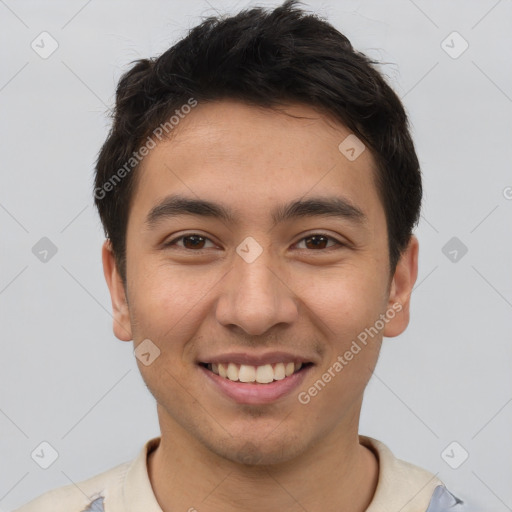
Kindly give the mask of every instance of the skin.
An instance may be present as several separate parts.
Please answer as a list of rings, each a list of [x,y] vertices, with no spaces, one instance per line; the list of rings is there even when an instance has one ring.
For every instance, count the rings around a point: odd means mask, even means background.
[[[127,225],[127,290],[123,287],[108,240],[103,247],[103,265],[112,300],[115,336],[124,341],[134,340],[134,347],[148,337],[162,352],[148,367],[137,361],[144,380],[156,400],[161,433],[160,445],[148,458],[148,470],[154,493],[163,511],[231,512],[268,510],[323,512],[329,511],[362,512],[369,506],[378,482],[378,461],[371,451],[359,444],[358,427],[364,390],[376,364],[383,337],[398,336],[408,326],[410,295],[417,276],[418,242],[413,235],[393,274],[389,270],[387,233],[384,210],[374,183],[375,164],[369,149],[350,162],[337,148],[350,131],[306,105],[289,105],[284,113],[226,100],[196,106],[180,123],[171,140],[160,142],[143,161]],[[220,393],[204,376],[196,363],[211,355],[236,351],[261,352],[279,350],[308,355],[314,364],[300,389],[268,405],[240,405]],[[275,205],[310,196],[326,196],[341,195],[363,211],[367,219],[364,225],[333,217],[297,218],[272,227],[270,212]],[[153,230],[146,229],[145,218],[154,206],[171,192],[214,201],[237,210],[236,223],[189,215],[161,221]],[[296,392],[309,389],[362,332],[398,302],[403,308],[308,404],[299,403]],[[264,249],[256,260],[249,264],[236,253],[236,247],[249,235]],[[162,243],[195,233],[206,237],[202,254],[183,238],[168,248]],[[303,239],[318,232],[334,239],[317,248]]]

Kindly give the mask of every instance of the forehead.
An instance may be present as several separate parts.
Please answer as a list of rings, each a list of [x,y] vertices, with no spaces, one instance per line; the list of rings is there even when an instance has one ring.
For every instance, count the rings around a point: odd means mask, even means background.
[[[132,202],[132,209],[137,216],[145,214],[167,195],[174,193],[218,202],[222,201],[237,211],[256,209],[261,213],[268,211],[271,204],[289,202],[309,195],[317,197],[338,192],[352,203],[359,203],[369,216],[381,208],[374,181],[375,163],[370,151],[354,145],[353,135],[346,127],[329,119],[309,106],[291,105],[279,110],[253,106],[235,101],[227,100],[198,105],[179,121],[168,140],[163,140],[146,156],[138,170],[138,181]],[[355,159],[349,159],[342,151],[347,140],[357,153]]]

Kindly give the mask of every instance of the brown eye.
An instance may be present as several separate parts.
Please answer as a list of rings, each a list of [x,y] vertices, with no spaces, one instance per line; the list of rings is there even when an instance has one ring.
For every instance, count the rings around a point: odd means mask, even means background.
[[[185,248],[190,249],[202,249],[204,246],[204,237],[199,236],[195,235],[189,235],[191,236],[187,236],[183,237],[183,243]]]
[[[320,250],[332,247],[337,245],[341,246],[342,244],[333,238],[329,236],[322,234],[312,234],[302,239],[299,243],[305,242],[305,248],[307,249]],[[332,241],[335,243],[327,248],[328,241]]]
[[[191,234],[179,237],[165,244],[165,247],[177,246],[179,248],[187,250],[195,250],[199,251],[205,248],[207,241],[211,242],[208,238],[198,234]],[[182,240],[183,245],[177,244]]]

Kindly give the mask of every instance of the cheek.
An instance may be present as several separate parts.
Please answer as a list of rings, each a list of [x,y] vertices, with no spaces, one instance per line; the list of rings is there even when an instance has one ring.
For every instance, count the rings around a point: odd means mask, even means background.
[[[307,279],[307,286],[302,284],[294,289],[299,290],[298,295],[307,307],[306,315],[313,315],[321,320],[320,328],[325,332],[326,337],[333,339],[342,344],[347,342],[348,338],[354,338],[364,329],[373,325],[386,304],[385,290],[386,284],[382,280],[382,275],[375,269],[364,266],[351,265],[342,269],[335,270],[321,277],[317,276],[313,279]]]
[[[326,357],[319,371],[318,378],[306,392],[312,396],[321,392],[322,396],[316,403],[323,413],[334,421],[339,419],[339,415],[359,399],[371,377],[377,361],[382,341],[382,332],[375,329],[375,324],[385,307],[382,297],[382,288],[376,278],[355,270],[350,276],[336,281],[331,281],[328,291],[318,289],[309,296],[309,305],[314,315],[321,319],[319,325],[324,331],[326,338]],[[337,408],[332,407],[333,403],[339,404]]]
[[[209,273],[203,273],[199,275],[188,269],[180,269],[167,265],[158,264],[151,268],[147,265],[144,269],[135,269],[130,296],[130,309],[134,331],[139,336],[157,339],[164,349],[164,343],[168,346],[170,341],[190,338],[189,329],[195,329],[199,321],[197,317],[201,312],[202,306],[205,302],[207,291],[213,287],[217,279]]]

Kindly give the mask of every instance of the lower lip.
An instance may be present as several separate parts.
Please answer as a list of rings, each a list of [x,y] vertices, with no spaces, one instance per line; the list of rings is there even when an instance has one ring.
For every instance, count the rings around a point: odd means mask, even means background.
[[[242,383],[238,381],[232,381],[216,374],[199,364],[199,368],[205,375],[219,390],[239,404],[266,404],[271,403],[280,398],[291,393],[295,389],[299,387],[312,367],[312,365],[307,366],[295,373],[281,380],[266,384],[250,383]]]

